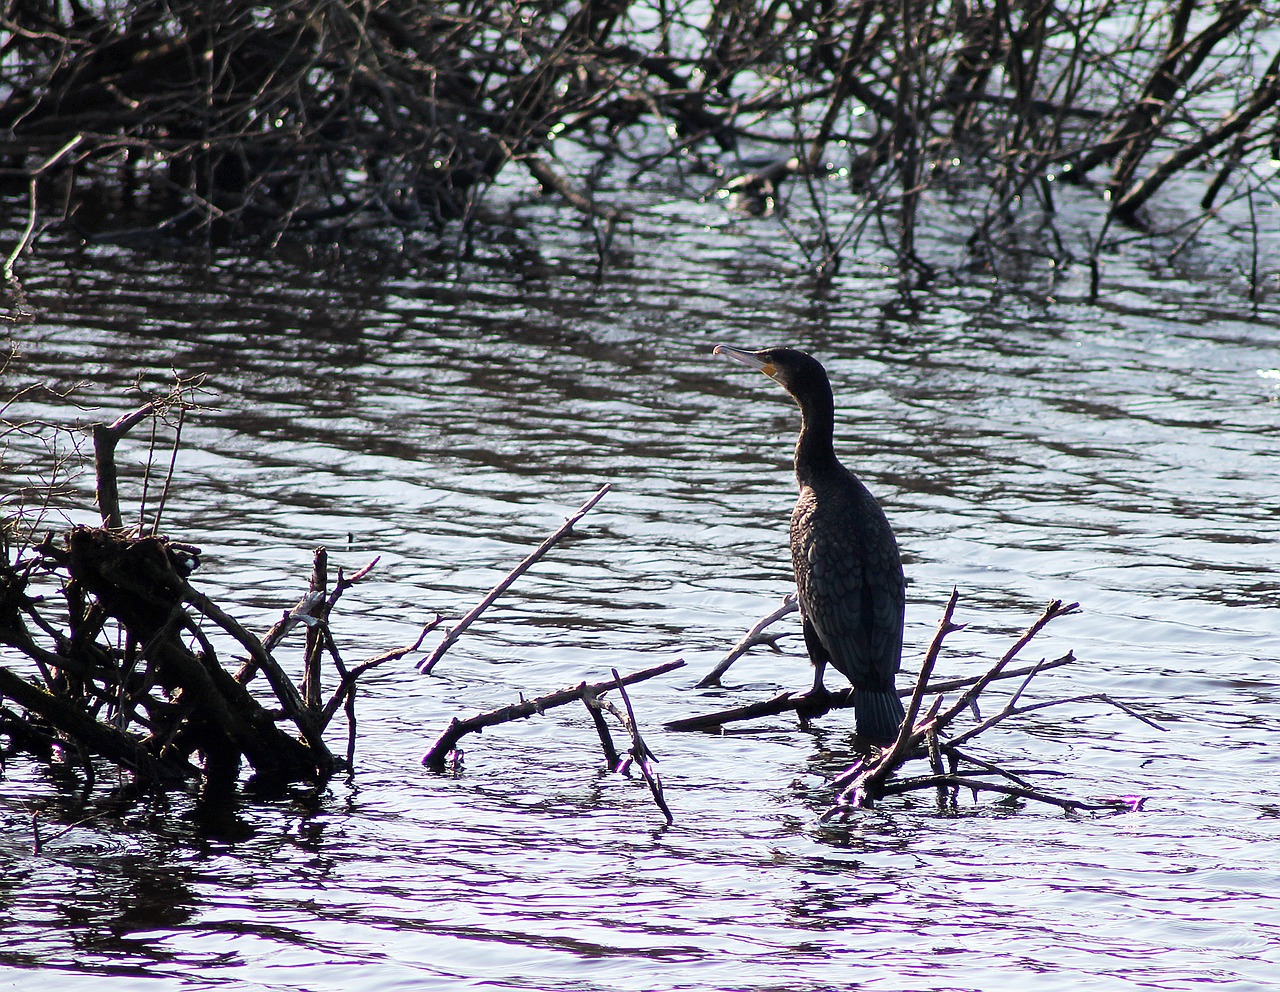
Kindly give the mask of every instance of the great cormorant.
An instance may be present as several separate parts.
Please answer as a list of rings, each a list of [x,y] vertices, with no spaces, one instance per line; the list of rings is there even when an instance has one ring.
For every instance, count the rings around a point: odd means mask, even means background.
[[[790,545],[806,645],[815,669],[814,691],[823,692],[822,675],[828,662],[852,682],[857,733],[871,742],[886,743],[895,739],[904,714],[894,681],[901,659],[905,595],[903,571],[896,539],[880,506],[855,475],[839,462],[833,447],[834,399],[825,368],[808,354],[787,347],[751,351],[717,345],[715,351],[772,377],[790,393],[801,409],[802,423],[795,453],[795,473],[801,490],[790,521]]]

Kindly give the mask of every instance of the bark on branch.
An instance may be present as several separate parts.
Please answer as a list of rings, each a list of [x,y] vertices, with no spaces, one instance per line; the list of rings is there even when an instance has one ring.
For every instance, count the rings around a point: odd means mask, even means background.
[[[441,736],[423,757],[422,764],[439,773],[446,769],[449,754],[467,734],[480,732],[487,728],[540,714],[549,709],[597,696],[618,685],[629,685],[669,673],[686,665],[682,658],[618,678],[590,684],[584,682],[549,693],[533,699],[523,700],[461,720],[454,718]]]

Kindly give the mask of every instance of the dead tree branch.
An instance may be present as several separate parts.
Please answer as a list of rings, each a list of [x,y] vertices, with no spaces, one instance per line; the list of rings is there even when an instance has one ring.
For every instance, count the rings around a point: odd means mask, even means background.
[[[937,789],[942,804],[951,804],[959,787],[1037,800],[1062,808],[1083,810],[1132,808],[1130,799],[1077,800],[1053,795],[1032,785],[1025,776],[1052,774],[1041,770],[1016,773],[959,749],[991,728],[1014,717],[1066,704],[1102,703],[1114,707],[1154,727],[1159,726],[1133,708],[1104,694],[1093,694],[1020,705],[1021,697],[1038,674],[1076,662],[1073,653],[1015,668],[1010,666],[1023,649],[1052,621],[1079,612],[1078,605],[1052,601],[1042,613],[984,673],[972,677],[934,681],[934,675],[946,637],[964,626],[954,622],[959,590],[953,589],[911,689],[899,689],[899,696],[908,697],[904,719],[895,742],[860,759],[831,782],[839,798],[823,819],[846,815],[856,809],[873,805],[878,798],[921,789]],[[853,706],[853,688],[832,693],[784,692],[768,700],[666,723],[666,729],[676,731],[717,731],[734,722],[795,711],[803,723],[830,710]],[[1020,678],[1021,683],[1000,710],[983,720],[978,714],[978,703],[991,684]],[[927,759],[933,774],[904,778],[899,773],[910,761]],[[964,731],[953,729],[957,719],[970,711],[978,722]],[[948,706],[945,699],[948,693],[957,693]]]
[[[377,559],[348,576],[341,570],[328,591],[326,550],[316,549],[310,592],[273,628],[264,643],[190,580],[200,561],[200,549],[153,534],[125,531],[115,459],[116,446],[138,424],[192,408],[189,393],[200,380],[184,380],[170,392],[93,431],[102,527],[75,526],[30,548],[0,535],[0,643],[33,668],[31,677],[0,665],[0,696],[21,706],[31,731],[20,738],[78,753],[90,775],[93,756],[115,763],[141,788],[167,788],[199,780],[202,806],[218,807],[234,788],[245,760],[263,785],[322,780],[340,766],[325,744],[323,732],[339,708],[345,705],[349,723],[348,766],[354,755],[354,695],[358,677],[378,665],[418,649],[438,618],[410,645],[378,655],[349,668],[343,664],[330,629],[331,611],[341,595],[371,570]],[[307,624],[299,687],[276,655],[291,627]],[[245,651],[249,659],[234,677],[222,663],[218,647],[225,639]],[[264,671],[279,708],[269,710],[246,686],[256,671]],[[321,663],[324,653],[332,656],[339,680],[329,700],[321,704]]]
[[[667,730],[686,732],[691,731],[713,732],[722,730],[728,724],[793,712],[807,719],[819,717],[832,710],[852,708],[854,691],[851,687],[813,697],[810,690],[800,692],[788,691],[758,702],[668,722],[664,725]],[[1070,652],[1062,657],[1032,665],[1004,671],[994,679],[987,679],[986,675],[958,678],[930,684],[925,691],[930,694],[950,692],[975,685],[981,680],[1000,681],[1018,678],[1075,663],[1075,656]],[[899,697],[909,697],[914,689],[898,689]]]
[[[1123,799],[1076,800],[1035,788],[1019,776],[1005,771],[993,762],[975,760],[958,748],[1010,717],[1058,705],[1095,701],[1111,704],[1155,727],[1155,723],[1104,695],[1096,694],[1018,706],[1018,700],[1047,662],[1032,666],[1017,690],[1001,710],[964,733],[952,734],[951,727],[960,714],[968,710],[977,711],[976,702],[987,686],[1008,674],[1007,665],[1050,621],[1078,612],[1078,605],[1053,601],[990,669],[962,692],[950,706],[943,709],[943,695],[937,694],[922,717],[920,713],[931,664],[925,663],[897,740],[890,747],[858,760],[832,782],[839,792],[837,800],[824,816],[824,820],[846,815],[856,809],[873,806],[879,798],[920,789],[936,789],[942,805],[952,803],[960,787],[1037,801],[1069,810],[1127,809],[1133,804]],[[929,651],[935,660],[943,638],[958,627],[951,622],[957,598],[954,591]],[[894,778],[909,760],[922,757],[929,761],[934,774],[909,778]],[[991,777],[1012,780],[1014,785],[990,781]],[[948,773],[942,765],[945,757],[951,767]]]
[[[735,662],[749,651],[751,647],[761,644],[768,644],[775,652],[780,652],[776,642],[780,635],[764,635],[763,631],[780,619],[798,610],[797,596],[793,593],[787,595],[779,608],[762,618],[735,644],[721,661],[705,676],[697,684],[696,688],[707,688],[719,686],[721,678]]]
[[[1273,8],[1262,1],[1123,0],[1071,9],[1056,3],[832,0],[815,4],[710,4],[688,0],[553,0],[533,5],[347,0],[316,7],[298,0],[227,0],[212,21],[196,1],[124,2],[111,5],[17,3],[3,12],[6,99],[0,109],[0,187],[17,205],[9,227],[22,232],[2,271],[13,286],[15,262],[36,240],[45,201],[66,204],[49,222],[89,236],[117,237],[122,229],[276,241],[289,229],[332,240],[354,226],[435,229],[477,222],[480,201],[503,174],[514,169],[607,229],[637,210],[619,204],[632,184],[696,194],[688,177],[742,173],[757,158],[798,163],[772,177],[775,188],[799,175],[839,187],[845,198],[813,197],[787,226],[813,266],[829,269],[862,238],[875,238],[917,269],[915,228],[931,188],[963,195],[976,241],[990,257],[1010,236],[1018,213],[1036,210],[1052,218],[1054,179],[1087,181],[1092,169],[1111,162],[1109,217],[1130,217],[1172,174],[1184,174],[1236,134],[1252,133],[1237,170],[1215,170],[1232,194],[1270,184],[1268,136],[1278,124],[1268,82],[1248,90],[1272,51]],[[87,198],[117,205],[96,223],[75,208]]]
[[[1218,126],[1166,156],[1143,179],[1128,186],[1126,192],[1115,200],[1112,212],[1123,218],[1131,218],[1168,180],[1230,139],[1241,135],[1259,118],[1280,102],[1280,54],[1278,54],[1267,70],[1260,85],[1246,104],[1228,115]],[[1227,176],[1223,175],[1220,180],[1225,183]]]
[[[418,664],[418,672],[429,675],[443,656],[473,622],[528,569],[542,558],[561,540],[572,531],[574,525],[594,507],[612,487],[606,483],[536,549],[514,568],[470,611],[451,629],[429,657]]]
[[[511,704],[461,720],[454,718],[441,736],[423,757],[422,764],[438,772],[444,772],[449,753],[455,749],[459,741],[467,734],[481,732],[487,728],[540,714],[548,709],[595,697],[618,685],[630,685],[674,671],[686,665],[682,658],[667,663],[606,681],[589,684],[584,682],[549,693],[539,697]]]

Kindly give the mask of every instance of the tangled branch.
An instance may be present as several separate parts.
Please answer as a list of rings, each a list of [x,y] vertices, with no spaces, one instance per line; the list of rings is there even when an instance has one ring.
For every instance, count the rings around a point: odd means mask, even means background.
[[[834,272],[842,253],[872,235],[917,267],[915,227],[928,190],[972,191],[974,249],[996,251],[1019,210],[1054,214],[1054,181],[1086,182],[1108,165],[1106,216],[1128,222],[1172,177],[1211,165],[1211,204],[1226,183],[1232,196],[1248,196],[1272,182],[1267,164],[1277,120],[1277,67],[1267,65],[1273,14],[1261,0],[1225,0],[1206,12],[1193,0],[1122,0],[1102,5],[933,0],[707,4],[690,0],[555,0],[537,5],[398,0],[228,2],[212,18],[193,0],[96,6],[32,0],[7,6],[2,17],[6,78],[0,112],[0,185],[23,199],[21,234],[5,256],[4,276],[15,290],[17,264],[45,223],[93,224],[75,214],[83,190],[121,190],[104,232],[118,237],[121,225],[216,237],[279,236],[292,229],[333,237],[354,226],[437,228],[474,219],[485,190],[512,167],[608,232],[629,214],[628,187],[645,180],[662,189],[687,176],[770,211],[787,199],[783,187],[801,178],[804,192],[789,203],[814,224],[787,222],[816,268]],[[816,179],[843,184],[850,213],[833,213]]]
[[[354,761],[355,691],[360,675],[418,649],[439,618],[426,625],[414,642],[347,666],[332,636],[329,617],[342,595],[373,569],[374,561],[347,577],[340,569],[332,591],[327,588],[327,551],[317,548],[309,593],[264,637],[257,636],[190,581],[202,558],[199,548],[156,534],[157,523],[147,528],[124,528],[114,454],[118,444],[139,424],[173,415],[175,436],[190,402],[191,382],[180,382],[169,392],[92,431],[102,527],[75,526],[29,547],[11,539],[19,530],[6,521],[0,553],[0,644],[14,662],[25,660],[30,671],[0,665],[0,696],[16,703],[27,716],[0,721],[25,748],[70,749],[79,756],[91,783],[93,758],[104,758],[131,773],[133,786],[144,791],[198,781],[206,807],[216,808],[234,790],[243,761],[263,784],[323,780],[345,764],[329,751],[323,735],[340,708],[345,708],[349,727],[346,768]],[[290,630],[301,624],[306,630],[300,686],[277,656]],[[223,661],[218,639],[244,651],[248,659],[234,675]],[[270,709],[247,686],[258,672],[265,674],[276,709]],[[331,659],[337,683],[327,701],[321,694],[322,658]]]
[[[1085,810],[1133,808],[1133,797],[1086,800],[1057,796],[1028,782],[1027,777],[1054,774],[1042,770],[1014,773],[961,749],[983,733],[1014,717],[1066,704],[1101,703],[1113,707],[1157,729],[1164,729],[1130,706],[1107,695],[1097,693],[1020,705],[1021,697],[1038,674],[1076,662],[1073,654],[1014,668],[1011,662],[1050,622],[1079,612],[1078,604],[1052,601],[1042,613],[982,675],[935,682],[933,676],[946,636],[964,627],[953,620],[959,593],[953,589],[912,689],[898,692],[908,698],[899,735],[892,744],[862,757],[832,781],[838,798],[823,818],[828,820],[874,804],[880,798],[925,789],[937,790],[941,805],[954,805],[960,787],[1038,801],[1066,809]],[[731,723],[794,711],[805,722],[834,709],[853,707],[853,688],[833,692],[784,692],[771,699],[739,707],[668,722],[665,728],[675,731],[719,731]],[[1019,687],[997,712],[984,719],[978,716],[980,699],[993,683],[1020,678]],[[902,777],[904,766],[917,758],[929,761],[931,774]],[[956,729],[957,720],[967,712],[978,718],[974,726],[964,730]],[[760,633],[768,624],[763,621],[754,626],[748,638],[760,643]],[[770,622],[789,612],[783,609],[764,619]],[[956,693],[948,705],[945,696]]]

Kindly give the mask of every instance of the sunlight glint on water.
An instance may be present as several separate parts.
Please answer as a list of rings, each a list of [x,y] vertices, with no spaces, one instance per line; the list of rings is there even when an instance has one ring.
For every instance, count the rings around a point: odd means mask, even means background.
[[[81,400],[100,412],[28,406],[32,417],[90,419],[123,413],[137,370],[158,386],[171,369],[209,373],[204,409],[188,420],[166,530],[205,549],[200,586],[262,630],[299,596],[317,543],[349,569],[381,554],[374,576],[348,595],[334,630],[349,659],[405,642],[434,610],[457,617],[604,481],[615,488],[570,541],[527,575],[424,681],[407,659],[372,676],[360,700],[359,773],[318,798],[247,804],[255,837],[237,846],[197,839],[178,821],[158,831],[87,823],[32,856],[29,816],[47,802],[54,823],[78,819],[75,803],[28,765],[12,765],[0,785],[0,979],[25,990],[136,989],[819,989],[984,989],[1272,988],[1280,971],[1280,835],[1272,742],[1280,721],[1276,650],[1278,421],[1275,314],[1223,313],[1190,284],[1181,311],[1118,283],[1111,307],[936,287],[905,310],[884,280],[849,275],[822,300],[734,247],[732,231],[686,234],[678,252],[657,232],[635,233],[629,262],[603,283],[477,265],[457,277],[399,266],[327,273],[237,259],[139,268],[135,257],[102,250],[64,259],[26,287],[49,315],[17,336],[22,355],[9,380],[86,381]],[[758,649],[735,667],[723,692],[688,688],[789,587],[785,534],[796,411],[772,383],[710,357],[717,344],[806,346],[826,362],[838,391],[838,449],[883,501],[904,549],[910,583],[906,667],[914,666],[954,583],[968,629],[952,637],[943,669],[965,674],[1002,650],[1051,597],[1084,605],[1033,645],[1036,658],[1075,649],[1079,665],[1042,678],[1036,696],[1106,693],[1144,706],[1163,734],[1102,705],[1050,711],[988,741],[1004,758],[1062,772],[1053,786],[1072,795],[1144,794],[1142,813],[1093,819],[982,804],[940,817],[923,794],[823,829],[824,778],[848,762],[852,720],[834,714],[806,733],[783,719],[728,737],[664,734],[663,721],[809,682],[793,625],[780,656]],[[451,717],[680,654],[687,671],[632,690],[678,821],[665,833],[642,784],[603,773],[586,716],[564,709],[469,740],[461,778],[426,775],[417,760]],[[145,452],[135,443],[120,452],[136,473]]]

